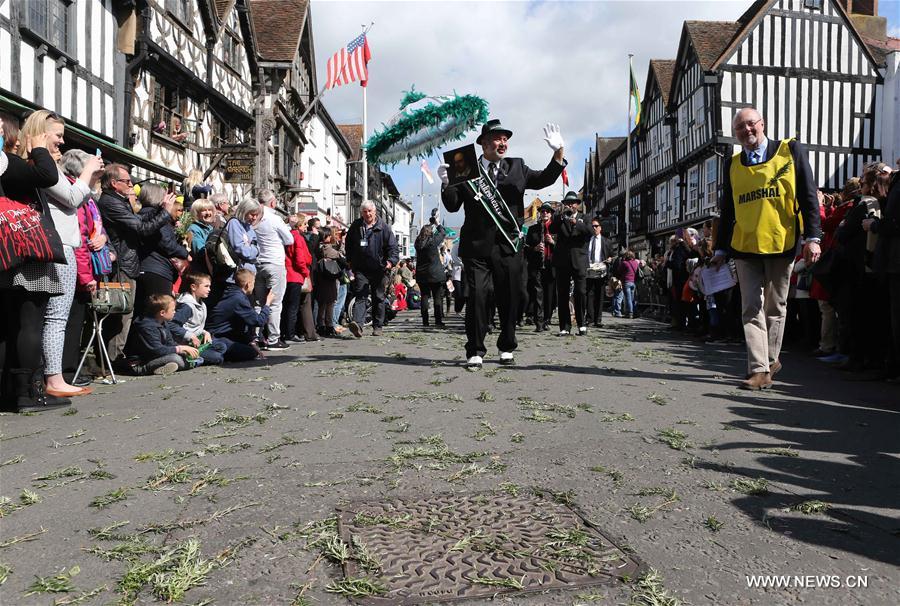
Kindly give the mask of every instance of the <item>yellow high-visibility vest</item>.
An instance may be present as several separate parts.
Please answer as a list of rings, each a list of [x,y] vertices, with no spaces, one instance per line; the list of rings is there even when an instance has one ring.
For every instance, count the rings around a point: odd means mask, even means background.
[[[777,254],[786,252],[794,249],[801,226],[796,197],[796,171],[789,144],[791,140],[781,140],[777,152],[768,160],[752,166],[742,166],[740,153],[733,155],[730,170],[730,175],[736,219],[731,242],[733,250],[744,253],[759,254]]]

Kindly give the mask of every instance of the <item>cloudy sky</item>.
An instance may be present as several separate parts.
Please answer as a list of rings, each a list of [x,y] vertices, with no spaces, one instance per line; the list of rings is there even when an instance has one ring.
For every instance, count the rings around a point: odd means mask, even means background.
[[[313,0],[312,19],[319,86],[326,81],[326,63],[330,55],[360,33],[362,24],[376,22],[368,37],[373,60],[369,63],[368,130],[370,135],[397,112],[402,93],[412,85],[428,94],[477,94],[489,102],[491,116],[501,118],[505,126],[513,131],[509,155],[523,157],[530,167],[544,167],[552,155],[542,138],[541,127],[549,121],[560,125],[566,144],[571,189],[582,186],[584,161],[596,133],[609,136],[626,134],[629,53],[634,53],[634,68],[643,96],[649,59],[675,59],[684,20],[736,20],[753,0],[577,1],[373,2]],[[362,122],[362,91],[354,84],[327,91],[322,100],[337,123]],[[419,209],[420,174],[417,163],[389,169],[404,197]],[[438,200],[439,185],[426,184],[426,215]],[[538,195],[558,198],[563,187],[561,183]],[[882,0],[882,11],[898,4],[896,0]],[[433,171],[439,160],[435,155],[428,159]],[[461,222],[461,217],[448,217],[448,223]],[[474,141],[475,133],[457,145]]]

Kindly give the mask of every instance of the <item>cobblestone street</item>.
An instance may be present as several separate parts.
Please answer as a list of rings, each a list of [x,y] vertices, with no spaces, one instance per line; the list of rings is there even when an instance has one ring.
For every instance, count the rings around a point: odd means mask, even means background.
[[[327,590],[344,578],[332,518],[340,508],[361,500],[429,498],[446,494],[534,495],[548,504],[534,513],[569,505],[660,578],[659,583],[629,581],[564,590],[524,586],[533,593],[512,593],[522,578],[505,577],[500,566],[483,572],[498,593],[492,603],[532,605],[659,603],[639,600],[667,591],[687,604],[744,604],[888,605],[900,603],[898,579],[900,387],[883,383],[849,382],[814,359],[787,351],[775,389],[757,395],[732,386],[745,364],[741,346],[697,343],[648,320],[610,320],[584,337],[560,338],[522,328],[515,366],[502,368],[491,350],[481,372],[462,368],[462,317],[451,316],[449,331],[421,330],[416,312],[405,312],[378,338],[324,340],[270,353],[267,364],[201,368],[167,377],[130,377],[120,386],[101,386],[66,412],[0,417],[1,508],[0,564],[11,569],[0,590],[2,604],[141,603],[176,601],[193,604],[348,604],[347,597]],[[750,588],[749,575],[836,575],[839,587]],[[355,544],[345,559],[362,571],[367,566]],[[452,539],[469,544],[482,535],[478,530]],[[67,593],[32,593],[38,587],[71,588]],[[377,551],[366,575],[378,579]],[[464,603],[489,603],[483,596]]]

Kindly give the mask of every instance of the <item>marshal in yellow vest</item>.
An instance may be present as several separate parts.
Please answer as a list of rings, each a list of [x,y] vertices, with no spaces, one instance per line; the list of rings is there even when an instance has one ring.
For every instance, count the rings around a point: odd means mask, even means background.
[[[731,244],[733,251],[754,254],[780,254],[794,249],[801,227],[796,198],[796,171],[789,144],[791,140],[781,140],[777,151],[769,160],[753,166],[742,166],[740,152],[731,159],[730,175],[736,219]]]

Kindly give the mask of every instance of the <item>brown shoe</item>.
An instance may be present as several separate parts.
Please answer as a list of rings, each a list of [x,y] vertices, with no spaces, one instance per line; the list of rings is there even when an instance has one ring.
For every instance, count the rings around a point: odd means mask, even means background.
[[[358,323],[354,322],[349,322],[348,328],[355,338],[361,338],[363,335],[362,329]]]
[[[741,382],[740,388],[752,391],[758,391],[771,388],[773,384],[770,373],[759,372],[751,375],[751,377]]]

